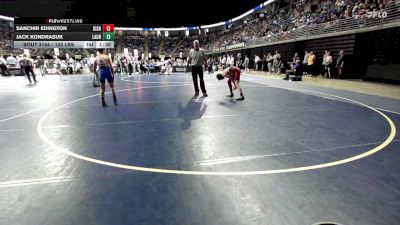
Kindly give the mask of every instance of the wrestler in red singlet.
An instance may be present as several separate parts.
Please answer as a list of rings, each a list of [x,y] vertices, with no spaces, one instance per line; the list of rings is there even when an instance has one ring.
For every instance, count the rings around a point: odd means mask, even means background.
[[[244,100],[242,89],[240,86],[240,75],[241,73],[240,68],[233,66],[231,66],[223,71],[222,74],[217,74],[217,79],[219,80],[224,79],[224,77],[228,78],[228,84],[230,91],[230,95],[226,96],[228,97],[232,97],[234,96],[233,91],[234,90],[238,89],[241,97],[236,99],[237,100]],[[232,88],[232,82],[234,86],[233,90]]]

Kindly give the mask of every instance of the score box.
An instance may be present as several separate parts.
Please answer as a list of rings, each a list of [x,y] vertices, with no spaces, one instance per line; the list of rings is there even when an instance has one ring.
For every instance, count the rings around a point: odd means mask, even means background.
[[[103,24],[103,32],[114,32],[114,24]]]
[[[115,39],[115,33],[113,32],[103,32],[102,35],[102,40],[105,41],[114,41]]]

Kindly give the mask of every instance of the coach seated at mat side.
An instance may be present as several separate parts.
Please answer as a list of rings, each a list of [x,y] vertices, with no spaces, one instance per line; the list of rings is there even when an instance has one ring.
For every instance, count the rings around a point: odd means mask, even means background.
[[[303,71],[302,66],[300,62],[300,60],[296,60],[296,62],[292,69],[286,71],[286,77],[283,79],[286,80],[301,81],[302,79],[302,75]]]

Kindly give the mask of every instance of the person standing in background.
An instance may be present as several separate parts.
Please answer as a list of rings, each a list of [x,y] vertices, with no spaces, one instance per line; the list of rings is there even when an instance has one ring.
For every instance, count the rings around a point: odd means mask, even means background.
[[[343,69],[344,65],[344,52],[342,49],[339,54],[339,56],[336,62],[336,68],[338,76],[336,77],[340,79],[344,77],[344,76],[343,72],[344,73]]]
[[[225,55],[222,57],[221,64],[224,69],[226,66],[227,59]]]
[[[133,71],[133,60],[132,55],[130,52],[127,56],[127,60],[128,74],[129,76],[132,75]]]
[[[281,57],[277,49],[275,52],[275,55],[273,57],[273,63],[274,73],[280,74],[281,69],[280,66],[281,61]]]
[[[307,50],[306,49],[303,61],[303,71],[304,75],[308,75],[308,69],[307,64],[308,66],[308,60],[309,54]]]
[[[227,67],[230,67],[231,66],[230,62],[231,64],[231,56],[229,55],[227,55],[227,58],[226,63]]]
[[[229,63],[230,66],[234,66],[235,62],[235,60],[234,55],[231,55]]]
[[[12,55],[8,56],[6,60],[9,67],[17,67],[17,63],[18,63],[17,59],[11,54]]]
[[[96,58],[95,58],[94,54],[91,54],[90,58],[89,59],[89,66],[90,72],[94,72],[93,69]]]
[[[61,67],[62,62],[61,61],[55,54],[53,57],[53,66],[55,70],[55,74],[58,74],[59,75],[62,80],[64,76],[63,75],[61,71],[62,68]]]
[[[10,72],[9,71],[7,66],[7,62],[1,54],[0,57],[0,69],[3,76],[11,76]]]
[[[325,63],[326,62],[325,66],[327,74],[327,77],[330,78],[331,78],[331,74],[332,68],[331,70],[333,59],[333,58],[329,50],[327,53],[326,59]],[[326,73],[325,76],[323,77],[326,77]]]
[[[47,74],[48,73],[49,63],[49,59],[44,59],[43,64],[43,74]]]
[[[241,53],[238,53],[237,56],[236,66],[240,68],[242,64],[242,58]]]
[[[309,54],[308,58],[307,69],[308,67],[308,72],[309,76],[310,76],[314,75],[315,71],[314,63],[316,58],[315,57],[314,53],[312,50]]]
[[[44,76],[44,68],[43,70],[44,63],[44,59],[41,58],[43,57],[37,56],[37,66],[42,76]]]
[[[192,69],[192,77],[195,91],[195,95],[193,96],[199,96],[198,77],[200,80],[200,87],[203,94],[203,98],[208,96],[205,86],[203,76],[203,66],[206,61],[206,55],[204,49],[200,48],[199,46],[199,42],[200,41],[196,40],[192,43],[194,48],[190,50],[189,55],[187,66],[191,65]]]
[[[254,62],[255,66],[255,71],[258,71],[258,62],[260,61],[260,57],[256,55],[255,58]]]
[[[323,56],[322,64],[323,72],[323,77],[326,77],[327,71],[326,63],[326,59],[328,55],[328,50],[325,50],[325,52]]]
[[[267,62],[268,72],[270,75],[273,71],[272,65],[273,61],[273,57],[272,57],[271,53],[268,53],[267,58]]]
[[[210,57],[207,61],[207,69],[209,74],[211,74],[213,71],[212,67],[213,65],[213,61]]]
[[[300,56],[299,58],[298,53],[295,53],[293,58],[292,61],[293,65],[296,65],[297,60],[300,60]]]
[[[261,71],[264,71],[267,67],[266,68],[267,60],[267,55],[264,55],[263,58],[261,67]]]
[[[249,73],[250,72],[249,67],[249,59],[247,55],[246,54],[244,61],[242,65],[244,67],[245,71],[245,72]]]

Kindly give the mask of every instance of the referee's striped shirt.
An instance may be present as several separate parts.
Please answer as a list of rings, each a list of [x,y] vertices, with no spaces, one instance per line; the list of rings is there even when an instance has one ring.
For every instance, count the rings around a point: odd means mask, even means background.
[[[200,48],[199,49],[197,52],[195,49],[191,49],[190,53],[189,54],[189,59],[191,59],[191,65],[194,66],[203,66],[204,63],[206,59],[206,55],[204,49]]]

